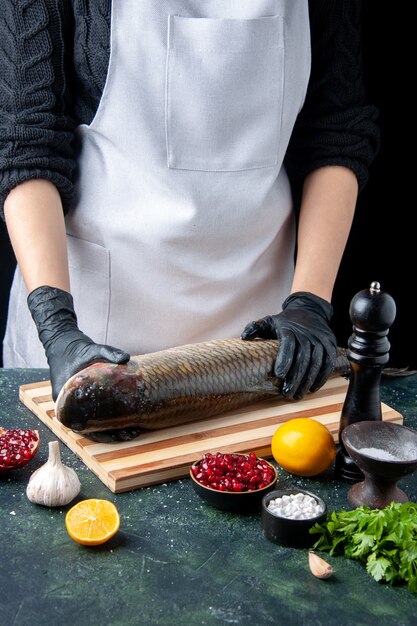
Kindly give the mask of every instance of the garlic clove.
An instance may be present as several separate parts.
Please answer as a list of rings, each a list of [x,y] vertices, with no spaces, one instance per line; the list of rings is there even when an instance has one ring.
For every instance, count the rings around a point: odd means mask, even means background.
[[[59,444],[58,440],[48,443],[49,449],[48,461],[34,472],[30,478],[27,486],[26,493],[29,500],[34,503],[49,507],[62,506],[67,504],[73,500],[78,494],[81,488],[80,482],[76,473],[73,469],[66,466],[61,461]]]
[[[308,559],[309,567],[313,575],[321,579],[326,579],[332,576],[334,572],[333,567],[323,559],[314,553],[310,551],[308,555]]]

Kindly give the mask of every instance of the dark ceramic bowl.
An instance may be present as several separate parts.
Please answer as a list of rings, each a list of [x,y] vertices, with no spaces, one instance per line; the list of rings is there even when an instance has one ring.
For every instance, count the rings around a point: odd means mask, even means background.
[[[250,513],[260,508],[263,497],[276,486],[278,475],[277,469],[270,463],[264,459],[260,459],[267,463],[274,473],[274,477],[270,484],[263,488],[250,491],[239,492],[221,491],[201,484],[197,480],[190,468],[190,476],[192,480],[192,484],[195,491],[202,499],[212,506],[225,511],[241,513]]]
[[[303,489],[295,488],[291,489],[279,490],[272,491],[265,495],[262,501],[262,512],[261,517],[264,534],[266,538],[273,542],[292,547],[311,547],[317,539],[317,535],[312,535],[309,531],[316,523],[320,524],[324,522],[327,516],[327,507],[323,499],[316,495]],[[272,513],[268,508],[268,505],[271,500],[287,495],[296,494],[301,493],[306,494],[312,497],[320,504],[323,509],[322,513],[314,517],[307,519],[293,519],[282,517]]]
[[[362,470],[377,474],[383,478],[389,479],[393,478],[398,479],[410,473],[414,472],[417,467],[417,431],[398,424],[380,421],[362,421],[347,426],[342,432],[342,440],[350,456]],[[379,458],[375,455],[379,450],[382,456]]]
[[[348,500],[354,507],[363,505],[373,508],[383,508],[392,502],[407,502],[409,497],[395,484],[403,477],[417,471],[417,431],[398,424],[380,421],[361,421],[347,426],[342,432],[341,437],[348,454],[364,474],[365,480],[354,485],[348,493]]]

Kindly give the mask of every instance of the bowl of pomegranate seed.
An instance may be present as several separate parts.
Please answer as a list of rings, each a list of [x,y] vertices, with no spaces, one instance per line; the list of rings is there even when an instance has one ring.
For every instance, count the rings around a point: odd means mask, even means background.
[[[190,475],[195,492],[208,503],[216,508],[232,512],[250,512],[261,506],[262,498],[275,487],[278,476],[277,469],[270,463],[260,458],[253,452],[248,454],[215,452],[217,453],[206,453],[201,460],[194,463],[190,470]]]

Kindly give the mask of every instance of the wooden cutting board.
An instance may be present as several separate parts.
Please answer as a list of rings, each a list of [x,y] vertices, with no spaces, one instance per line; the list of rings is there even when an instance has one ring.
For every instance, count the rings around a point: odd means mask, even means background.
[[[63,426],[55,416],[49,381],[20,386],[20,400],[101,479],[112,492],[118,493],[189,476],[190,465],[208,451],[235,452],[247,453],[251,451],[264,458],[271,457],[270,441],[278,426],[291,418],[300,417],[313,418],[325,425],[337,443],[340,415],[348,385],[346,380],[338,376],[331,379],[317,392],[298,402],[289,402],[282,399],[262,402],[215,417],[157,431],[144,432],[136,440],[107,444],[97,443]],[[382,420],[403,424],[403,415],[382,403]]]

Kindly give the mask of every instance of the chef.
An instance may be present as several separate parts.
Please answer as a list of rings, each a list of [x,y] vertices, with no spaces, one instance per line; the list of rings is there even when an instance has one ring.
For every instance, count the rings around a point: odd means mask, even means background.
[[[5,0],[0,34],[8,53],[0,58],[0,74],[5,87],[0,94],[0,199],[18,265],[11,292],[4,355],[5,367],[49,367],[54,399],[68,377],[95,360],[125,363],[131,354],[155,351],[181,344],[226,337],[277,337],[282,341],[274,372],[284,380],[283,394],[297,399],[324,384],[335,362],[336,340],[330,327],[332,290],[352,222],[358,190],[365,184],[378,141],[374,108],[366,104],[360,72],[360,2],[349,0],[123,0],[80,3],[76,0],[34,0],[30,5],[20,0]],[[302,186],[299,212],[292,196]]]

